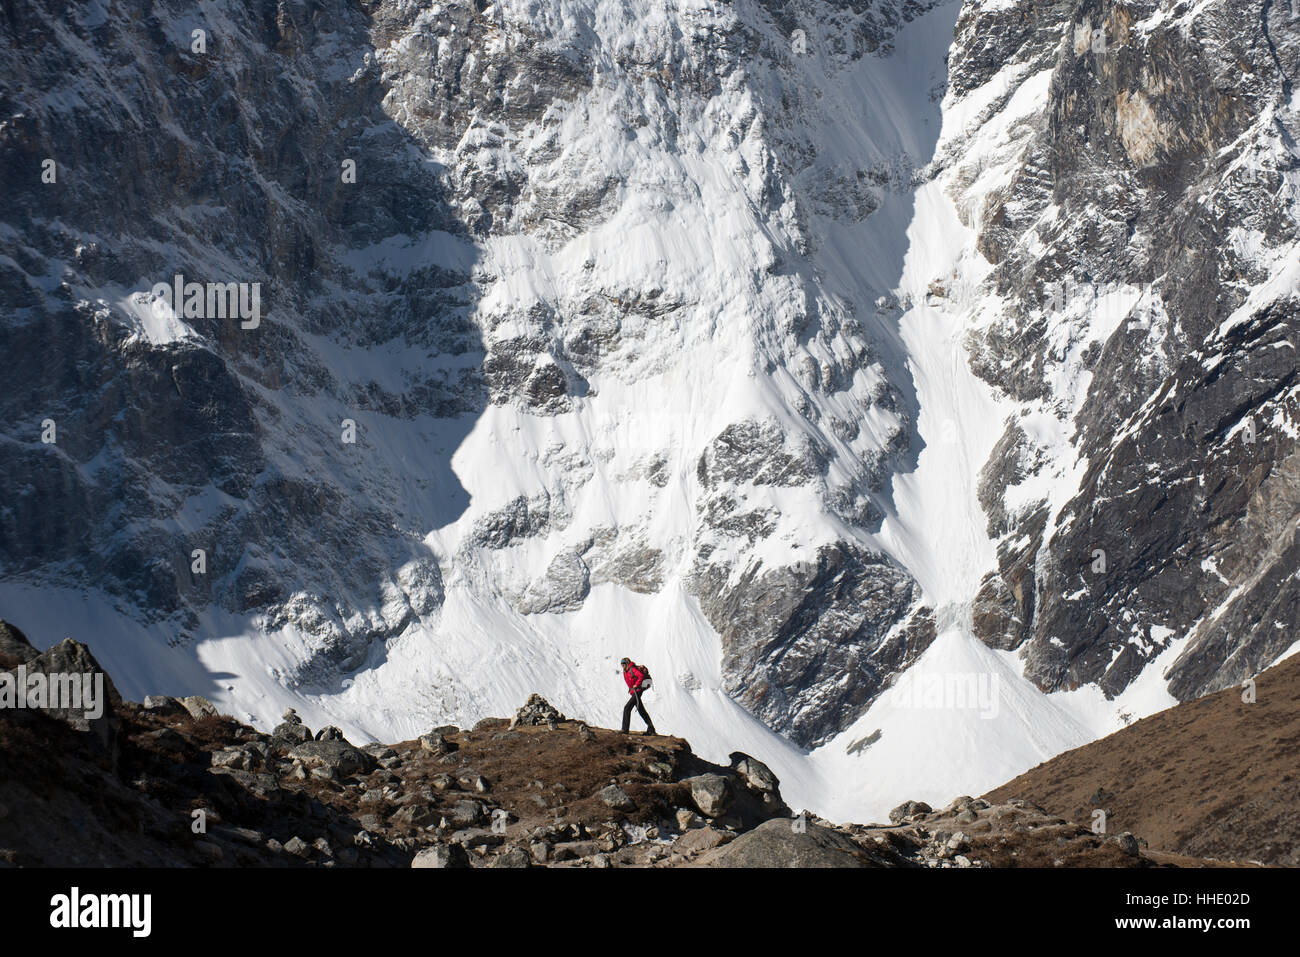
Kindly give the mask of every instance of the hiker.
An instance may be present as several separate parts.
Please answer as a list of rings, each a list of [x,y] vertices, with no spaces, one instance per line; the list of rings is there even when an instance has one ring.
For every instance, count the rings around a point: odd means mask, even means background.
[[[634,706],[646,724],[646,734],[652,735],[656,734],[651,719],[642,702],[642,693],[652,685],[648,669],[633,662],[629,658],[623,657],[620,663],[624,679],[628,687],[630,697],[623,710],[622,732],[628,734],[632,710]]]

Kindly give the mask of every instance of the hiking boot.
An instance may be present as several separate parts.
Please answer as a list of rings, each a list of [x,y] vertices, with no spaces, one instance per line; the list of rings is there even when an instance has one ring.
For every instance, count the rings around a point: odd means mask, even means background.
[[[652,736],[657,734],[655,730],[652,725],[651,727],[648,727],[644,733],[646,735],[650,735]]]

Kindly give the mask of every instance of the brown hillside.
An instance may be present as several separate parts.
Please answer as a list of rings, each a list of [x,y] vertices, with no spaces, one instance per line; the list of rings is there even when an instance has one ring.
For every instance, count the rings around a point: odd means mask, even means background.
[[[1157,713],[1097,742],[1062,754],[985,795],[994,804],[1021,797],[1071,821],[1090,822],[1095,808],[1106,810],[1107,833],[1129,831],[1146,839],[1151,849],[1225,861],[1249,861],[1292,866],[1300,865],[1300,658],[1298,654],[1256,677],[1256,702],[1246,704],[1239,686]]]

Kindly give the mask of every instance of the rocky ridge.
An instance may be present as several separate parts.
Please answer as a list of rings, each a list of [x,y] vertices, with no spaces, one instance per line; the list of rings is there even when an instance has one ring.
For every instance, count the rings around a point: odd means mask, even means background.
[[[412,741],[355,746],[331,726],[312,732],[292,710],[268,735],[221,715],[206,699],[151,696],[139,703],[115,699],[107,710],[107,735],[63,713],[0,708],[0,866],[254,866],[470,868],[587,867],[830,867],[1151,866],[1139,841],[1127,833],[1109,841],[1018,798],[997,804],[963,796],[939,811],[914,801],[896,808],[888,825],[837,825],[784,805],[778,779],[761,760],[736,751],[725,766],[701,760],[681,738],[624,734],[563,717],[536,694],[511,718],[487,718],[468,729],[442,725]],[[0,670],[40,663],[21,631],[0,623]],[[56,647],[58,654],[101,673],[85,646],[70,639]]]

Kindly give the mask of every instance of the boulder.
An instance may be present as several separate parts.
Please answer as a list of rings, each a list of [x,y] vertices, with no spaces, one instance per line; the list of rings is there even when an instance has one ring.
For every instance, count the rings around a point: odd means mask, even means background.
[[[180,703],[191,716],[196,719],[217,716],[219,713],[216,707],[203,696],[193,695],[180,699]]]
[[[315,736],[315,740],[320,741],[340,741],[345,740],[344,736],[341,730],[335,726],[326,726],[318,731]]]
[[[619,811],[629,811],[635,807],[635,803],[623,789],[614,783],[597,792],[596,797],[606,806]]]
[[[730,757],[730,764],[732,769],[736,771],[749,787],[760,792],[779,792],[779,781],[773,772],[762,762],[742,752],[731,752]]]
[[[375,769],[377,763],[372,756],[343,740],[330,740],[328,741],[307,741],[293,748],[290,755],[308,768],[329,767],[341,777],[365,773]]]
[[[456,750],[458,746],[454,743],[447,740],[445,736],[436,732],[420,735],[418,742],[422,750],[438,755],[448,754]]]
[[[116,755],[118,721],[116,710],[122,700],[111,680],[84,644],[69,638],[26,660],[10,671],[0,671],[0,708],[17,706],[21,692],[26,707],[62,721],[79,731],[88,732],[93,740],[111,755]],[[14,634],[22,635],[10,626],[10,642],[17,644]]]
[[[478,828],[466,828],[455,832],[452,836],[452,841],[468,849],[473,849],[479,847],[497,847],[505,843],[505,835],[489,830]]]
[[[462,800],[457,802],[452,811],[450,816],[453,823],[459,826],[472,826],[482,823],[486,817],[484,805],[480,801],[468,800]]]
[[[684,854],[710,850],[735,839],[735,835],[731,832],[709,826],[705,826],[687,831],[678,838],[673,846],[674,850]]]
[[[445,868],[463,869],[471,867],[468,855],[464,847],[456,844],[438,844],[423,849],[416,855],[411,864],[411,868]]]
[[[421,805],[408,805],[401,808],[390,817],[390,822],[397,826],[426,827],[435,825],[439,822],[440,815],[430,807]]]
[[[183,709],[180,701],[173,697],[165,695],[146,695],[142,704],[145,710],[164,713],[175,713]]]
[[[848,836],[812,823],[796,830],[791,820],[775,819],[766,822],[708,855],[702,862],[714,866],[730,868],[775,868],[798,867],[831,868],[860,868],[869,866],[867,856]]]
[[[283,743],[284,749],[313,740],[311,730],[299,721],[297,722],[285,722],[275,727],[272,732],[272,739]]]
[[[518,846],[511,846],[497,856],[489,866],[493,868],[529,868],[533,865],[530,855],[525,849]]]
[[[891,823],[897,825],[906,823],[918,816],[931,813],[932,809],[927,803],[909,800],[899,805],[890,811],[888,816]]]
[[[709,818],[715,818],[724,815],[731,807],[734,800],[733,780],[716,773],[708,773],[684,779],[682,783],[689,787],[692,801],[701,814]]]

